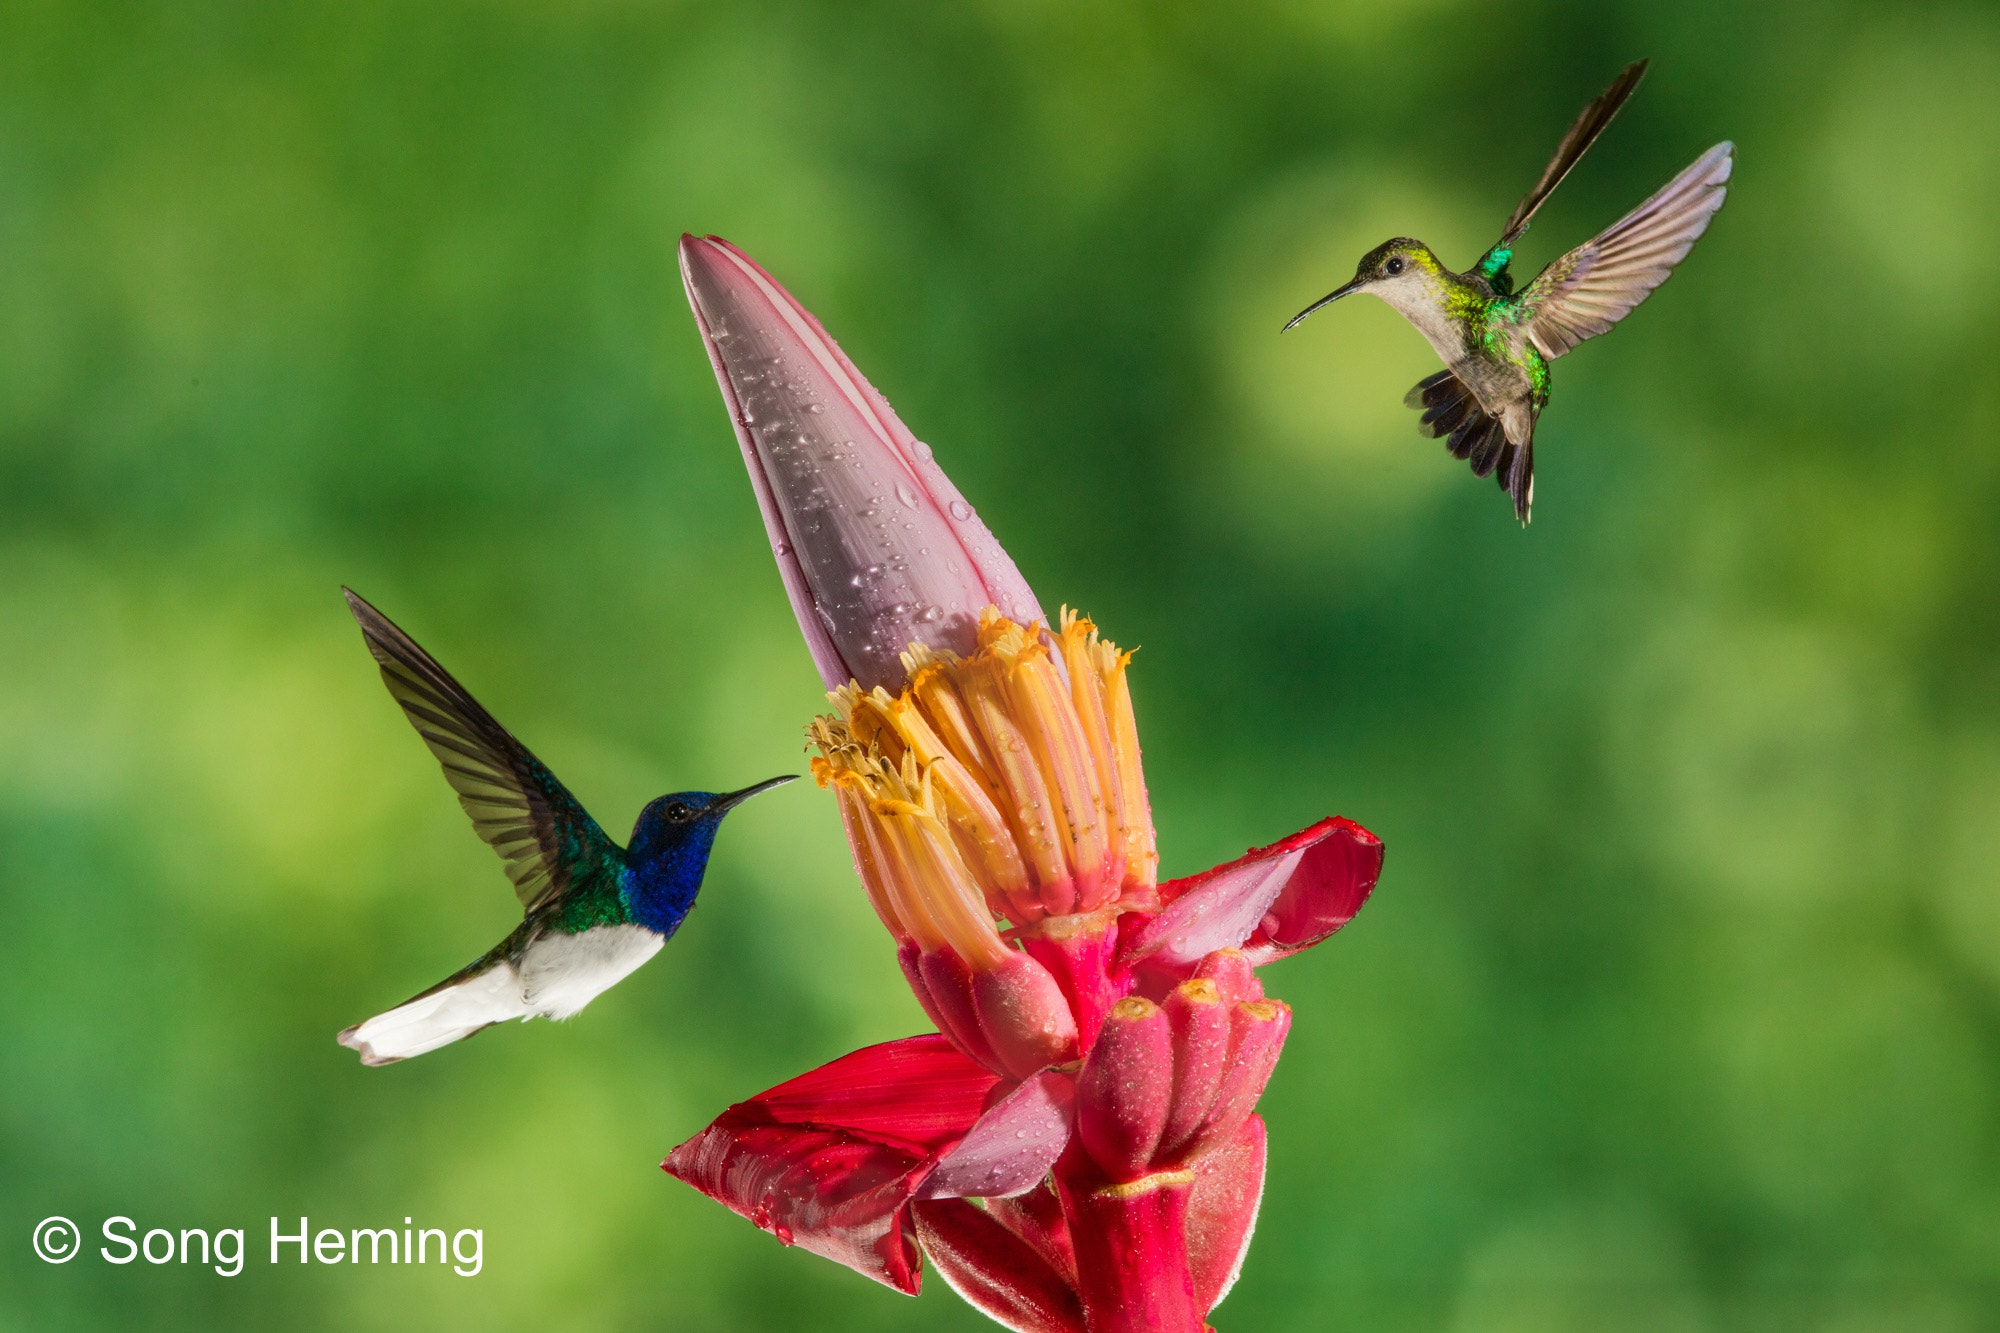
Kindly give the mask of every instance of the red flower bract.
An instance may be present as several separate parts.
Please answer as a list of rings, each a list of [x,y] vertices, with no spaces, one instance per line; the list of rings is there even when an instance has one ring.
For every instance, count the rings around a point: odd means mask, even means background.
[[[907,1206],[923,1191],[926,1197],[982,1192],[1004,1193],[1041,1179],[1066,1137],[1067,1086],[1054,1077],[1009,1088],[935,1034],[863,1048],[726,1110],[709,1128],[673,1151],[663,1168],[777,1236],[912,1294],[918,1289],[916,1256],[907,1235]]]
[[[1381,872],[1382,843],[1354,822],[1332,818],[1200,875],[1161,883],[1127,671],[1130,659],[1072,610],[1047,624],[1032,591],[936,463],[811,316],[762,269],[724,241],[683,238],[682,268],[793,607],[836,711],[811,725],[815,778],[835,794],[860,877],[914,993],[940,1031],[858,1051],[734,1106],[666,1159],[665,1169],[775,1235],[913,1295],[926,1252],[958,1293],[1005,1326],[1034,1333],[1196,1333],[1240,1271],[1262,1193],[1267,1134],[1254,1109],[1290,1032],[1291,1008],[1265,994],[1254,967],[1315,945],[1354,917]]]

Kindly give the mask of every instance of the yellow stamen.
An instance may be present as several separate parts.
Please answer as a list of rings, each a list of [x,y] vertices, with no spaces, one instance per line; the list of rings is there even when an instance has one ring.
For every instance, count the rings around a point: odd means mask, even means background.
[[[980,618],[975,651],[967,658],[913,644],[903,658],[910,684],[900,695],[848,685],[829,696],[837,711],[810,726],[816,780],[835,790],[860,876],[885,924],[926,951],[948,948],[976,968],[999,966],[1008,947],[995,929],[996,916],[1022,928],[1044,920],[1144,903],[1150,898],[1157,859],[1125,672],[1129,657],[1099,638],[1091,621],[1065,609],[1058,635],[1037,624],[1022,627],[989,607]]]
[[[822,772],[831,768],[823,758],[813,760],[813,773],[822,786],[832,785],[841,819],[850,844],[858,876],[862,881],[873,908],[887,929],[900,940],[909,934],[886,891],[878,861],[870,844],[867,828],[866,797],[858,780],[849,775],[831,780],[822,777]]]
[[[1119,769],[1119,823],[1124,839],[1128,879],[1149,888],[1157,883],[1157,855],[1155,834],[1144,780],[1136,724],[1126,676],[1132,653],[1121,653],[1111,644],[1094,644],[1107,701],[1113,750]]]
[[[1091,911],[1105,895],[1102,889],[1107,849],[1103,798],[1081,725],[1070,696],[1042,643],[1028,643],[1014,658],[1008,684],[1025,735],[1048,789],[1057,800],[1050,814],[1075,886],[1076,902],[1068,906],[1067,911]]]
[[[1030,868],[1042,895],[1042,904],[1049,913],[1066,912],[1071,887],[1060,839],[1050,817],[1052,802],[1007,690],[1006,663],[984,652],[967,663],[959,680],[973,719],[993,759],[995,783],[1006,795],[1006,817],[1023,860]]]

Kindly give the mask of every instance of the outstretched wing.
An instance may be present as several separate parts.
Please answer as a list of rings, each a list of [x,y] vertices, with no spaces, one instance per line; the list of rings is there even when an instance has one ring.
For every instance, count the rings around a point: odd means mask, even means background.
[[[1526,230],[1533,215],[1605,129],[1638,85],[1646,70],[1649,61],[1642,59],[1627,67],[1607,90],[1584,108],[1566,134],[1538,182],[1522,199],[1510,217],[1496,250],[1509,248]]]
[[[396,625],[351,590],[342,589],[389,690],[440,764],[479,835],[501,856],[523,907],[528,912],[570,888],[578,874],[620,858],[621,852],[547,768],[488,713],[446,670]]]
[[[1545,358],[1555,359],[1585,340],[1605,333],[1663,283],[1705,230],[1724,201],[1733,163],[1733,144],[1725,140],[1708,151],[1645,202],[1596,237],[1552,262],[1519,296],[1520,319],[1530,340]]]

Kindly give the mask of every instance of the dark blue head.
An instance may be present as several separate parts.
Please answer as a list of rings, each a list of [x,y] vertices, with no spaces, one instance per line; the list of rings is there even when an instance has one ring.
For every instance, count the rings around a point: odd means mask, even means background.
[[[728,811],[752,796],[796,779],[788,774],[731,793],[681,792],[660,797],[645,806],[635,824],[629,847],[623,890],[635,922],[670,937],[695,903],[720,822]]]

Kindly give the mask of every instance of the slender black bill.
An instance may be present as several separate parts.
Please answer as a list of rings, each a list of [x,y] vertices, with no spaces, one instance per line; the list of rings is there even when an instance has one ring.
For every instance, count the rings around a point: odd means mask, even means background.
[[[783,775],[753,785],[744,789],[721,796],[711,808],[717,812],[725,811],[760,793],[796,780],[798,775]]]
[[[1288,331],[1319,310],[1337,300],[1358,290],[1362,285],[1362,279],[1356,278],[1310,305],[1288,321],[1281,331]]]

